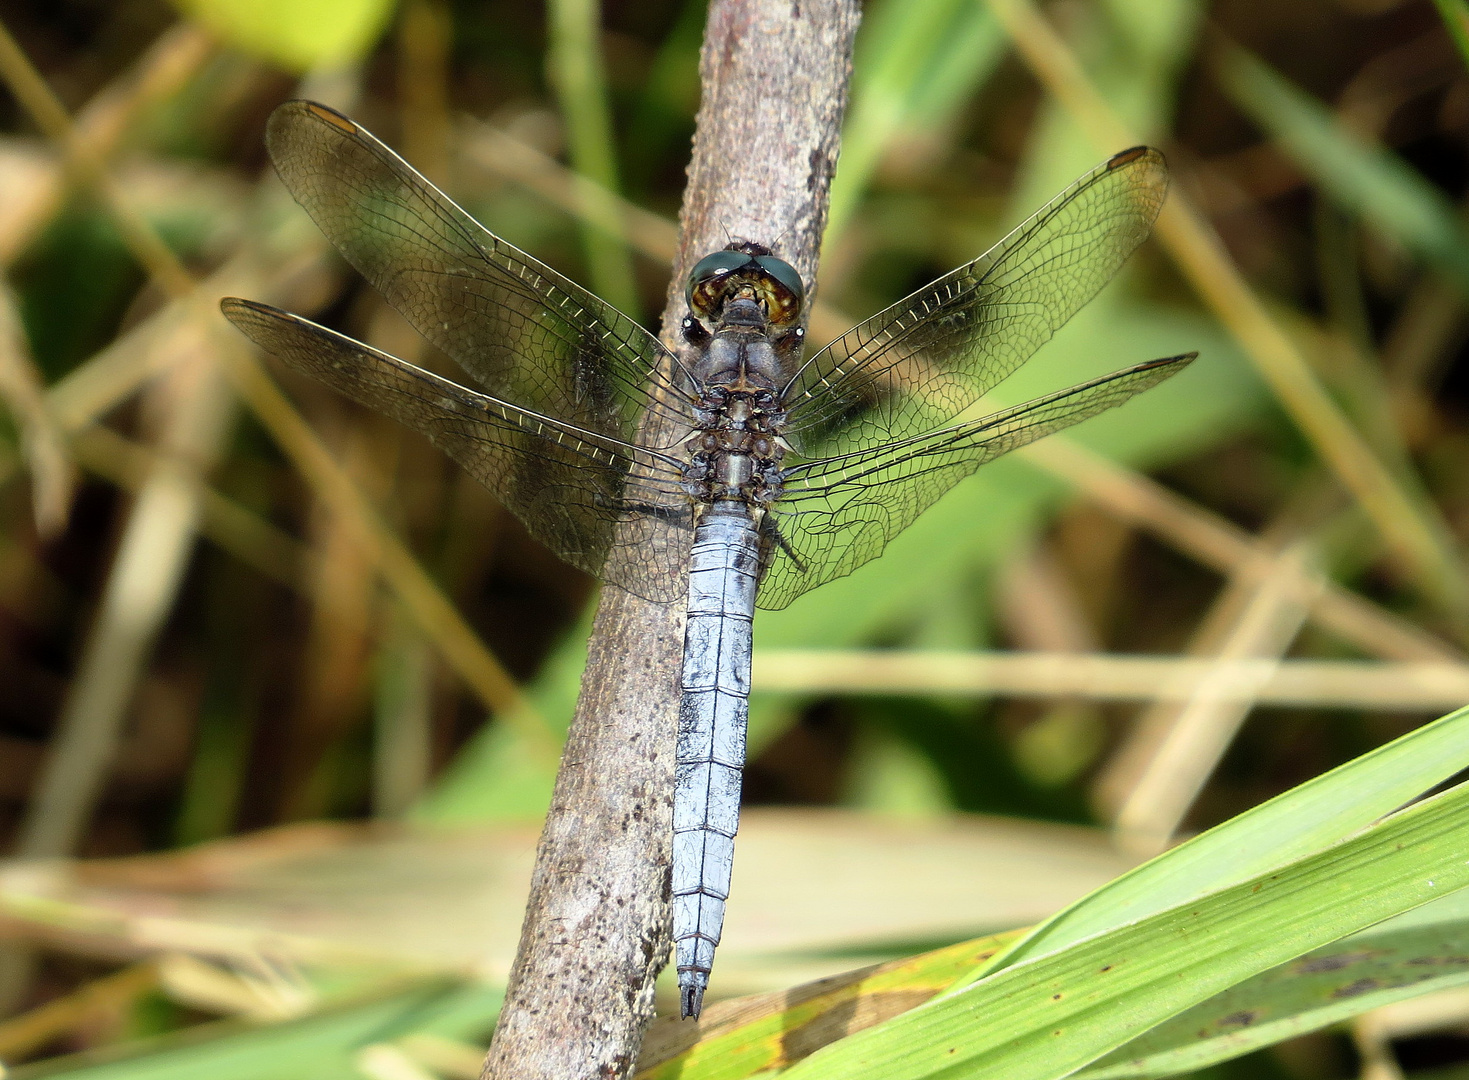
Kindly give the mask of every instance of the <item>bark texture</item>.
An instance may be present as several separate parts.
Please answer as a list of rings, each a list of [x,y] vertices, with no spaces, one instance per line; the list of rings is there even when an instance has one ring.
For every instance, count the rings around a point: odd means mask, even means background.
[[[669,958],[668,896],[674,751],[684,620],[682,605],[654,605],[608,587],[596,617],[582,689],[540,844],[524,926],[504,1005],[482,1076],[486,1080],[586,1080],[630,1076],[653,1005],[654,980]],[[797,268],[810,287],[813,283],[848,86],[852,40],[860,17],[857,0],[714,0],[710,7],[701,60],[703,91],[676,256],[663,323],[665,344],[681,350],[677,329],[686,312],[683,283],[696,260],[736,238],[764,243]]]

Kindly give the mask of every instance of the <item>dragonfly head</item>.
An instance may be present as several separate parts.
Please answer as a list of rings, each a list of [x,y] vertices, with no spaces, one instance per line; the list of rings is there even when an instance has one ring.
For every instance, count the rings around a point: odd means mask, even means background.
[[[715,323],[726,320],[745,324],[756,314],[773,329],[783,329],[795,324],[801,315],[805,293],[801,277],[794,267],[771,254],[768,248],[749,242],[739,242],[699,260],[690,273],[687,288],[687,300],[692,311],[705,322]]]

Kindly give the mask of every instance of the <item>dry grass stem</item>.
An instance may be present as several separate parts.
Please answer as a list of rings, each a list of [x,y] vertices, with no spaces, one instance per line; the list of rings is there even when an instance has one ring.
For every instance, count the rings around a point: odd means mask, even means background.
[[[1355,1018],[1350,1025],[1353,1043],[1359,1058],[1359,1080],[1405,1080],[1405,1074],[1397,1059],[1389,1037],[1375,1019],[1374,1014],[1369,1012]]]
[[[0,398],[10,409],[20,430],[22,450],[31,475],[33,512],[38,533],[45,538],[55,537],[64,529],[69,512],[75,473],[66,449],[64,438],[45,407],[43,380],[32,359],[13,292],[6,283],[0,281]]]
[[[215,51],[214,43],[197,26],[182,20],[159,37],[127,73],[96,94],[75,120],[76,141],[89,160],[102,161],[111,155],[136,120],[150,108],[172,97],[200,70]],[[0,266],[9,266],[62,208],[68,185],[67,171],[60,163],[38,176],[23,191],[9,190],[5,206],[0,207]]]
[[[1436,1031],[1461,1032],[1469,1021],[1469,989],[1455,988],[1401,1001],[1377,1009],[1361,1017],[1361,1022],[1371,1025],[1386,1040],[1415,1038]]]
[[[604,186],[572,170],[530,144],[488,123],[470,119],[460,124],[460,161],[521,185],[586,224],[623,240],[647,257],[669,264],[676,254],[677,226],[673,221],[635,205]]]
[[[1430,712],[1459,707],[1469,698],[1469,664],[1249,659],[1220,661],[1164,656],[1109,654],[871,650],[764,650],[755,652],[753,689],[770,693],[925,696],[929,695],[1055,698],[1071,697],[1091,701],[1188,701],[1206,683],[1219,700],[1251,701],[1263,705]]]
[[[1153,854],[1164,850],[1255,703],[1237,692],[1227,666],[1232,661],[1256,659],[1274,662],[1290,647],[1306,618],[1307,604],[1292,588],[1311,557],[1306,544],[1298,543],[1284,550],[1260,573],[1232,581],[1195,638],[1191,652],[1216,664],[1213,676],[1200,681],[1189,699],[1177,705],[1155,705],[1137,724],[1138,748],[1133,754],[1146,757],[1115,814],[1114,825],[1122,846],[1131,852]]]
[[[217,330],[219,297],[258,291],[270,299],[292,298],[309,309],[327,301],[337,281],[317,235],[309,243],[278,265],[266,261],[259,250],[243,251],[201,282],[186,299],[171,302],[113,340],[47,389],[47,408],[64,431],[71,433],[85,428],[133,395],[149,380],[165,372],[200,341]]]
[[[172,607],[190,555],[199,508],[200,479],[220,451],[229,423],[229,401],[213,364],[200,355],[193,363],[176,367],[154,393],[154,403],[162,415],[158,454],[131,510],[97,615],[61,714],[42,776],[22,828],[18,852],[31,858],[70,854],[86,827],[92,806],[113,760],[126,712],[158,631]]]
[[[1081,494],[1124,520],[1145,529],[1201,563],[1229,576],[1252,572],[1273,562],[1269,548],[1243,529],[1214,512],[1179,495],[1141,473],[1130,470],[1064,436],[1055,436],[1017,451],[1026,460],[1076,487]],[[1294,586],[1299,596],[1309,599],[1312,619],[1323,628],[1367,654],[1395,660],[1454,663],[1464,659],[1461,652],[1421,628],[1322,575],[1319,570],[1304,565]]]
[[[518,687],[399,538],[393,533],[263,368],[239,346],[230,343],[222,350],[237,391],[320,496],[337,513],[343,516],[387,582],[455,671],[491,710],[520,727],[534,751],[555,758],[559,742],[544,720],[526,702]]]
[[[303,590],[312,555],[298,540],[250,510],[207,485],[201,489],[199,532],[244,564],[292,589]],[[76,433],[70,444],[80,465],[106,480],[135,492],[143,487],[159,451],[131,441],[105,427],[95,426]]]
[[[120,1014],[142,996],[159,986],[158,966],[150,961],[131,965],[115,973],[88,983],[78,990],[0,1024],[0,1059],[14,1060],[25,1057],[61,1037],[100,1014]]]

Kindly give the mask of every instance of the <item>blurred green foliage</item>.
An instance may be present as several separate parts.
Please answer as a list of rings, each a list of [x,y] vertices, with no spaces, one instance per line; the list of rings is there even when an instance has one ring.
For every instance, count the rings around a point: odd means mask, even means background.
[[[388,25],[396,5],[394,0],[313,0],[308,4],[297,0],[175,0],[181,10],[220,36],[225,42],[297,72],[359,60],[372,47]]]

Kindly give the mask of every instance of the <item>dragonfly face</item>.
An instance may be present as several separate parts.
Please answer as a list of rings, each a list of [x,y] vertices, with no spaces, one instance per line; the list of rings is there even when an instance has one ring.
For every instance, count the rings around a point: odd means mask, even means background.
[[[708,322],[720,319],[726,304],[736,295],[758,302],[763,320],[776,332],[794,331],[804,305],[805,289],[799,274],[791,265],[774,256],[768,248],[751,242],[740,242],[705,257],[696,264],[690,274],[685,296],[691,309],[700,319]],[[691,319],[683,324],[686,334],[697,323]]]
[[[722,924],[737,822],[754,605],[775,609],[865,563],[955,483],[998,456],[1119,404],[1186,367],[1194,353],[1151,361],[983,418],[960,421],[959,415],[1019,366],[1106,283],[1148,233],[1165,196],[1167,175],[1161,154],[1143,146],[1122,152],[1086,174],[987,252],[857,326],[810,357],[802,358],[805,287],[795,269],[758,243],[740,243],[702,258],[689,277],[682,357],[609,305],[486,230],[367,131],[325,106],[299,101],[280,106],[269,120],[266,142],[281,179],[337,248],[429,341],[457,361],[478,388],[455,383],[290,313],[246,300],[223,300],[224,315],[284,363],[424,433],[494,493],[538,538],[572,564],[651,601],[688,603],[674,806],[672,892],[683,1013],[697,1016]],[[648,430],[675,432],[666,443],[648,440]]]

